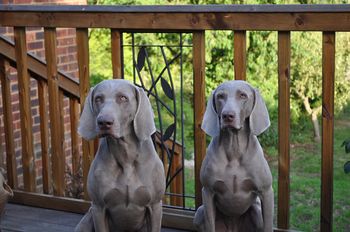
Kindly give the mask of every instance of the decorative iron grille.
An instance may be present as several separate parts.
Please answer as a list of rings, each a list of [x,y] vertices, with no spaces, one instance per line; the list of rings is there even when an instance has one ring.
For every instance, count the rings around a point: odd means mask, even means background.
[[[176,33],[167,33],[171,40],[164,44],[148,44],[146,37],[150,35],[146,33],[128,33],[123,36],[128,36],[131,43],[123,44],[123,54],[127,49],[131,50],[132,64],[124,57],[123,61],[124,73],[126,68],[132,75],[134,84],[144,89],[150,99],[155,115],[157,131],[153,136],[153,140],[159,155],[164,165],[166,177],[166,193],[162,203],[167,207],[172,207],[186,209],[194,209],[194,197],[186,187],[185,152],[186,147],[184,135],[184,77],[183,73],[184,49],[192,49],[192,45],[183,41],[191,41],[190,34]],[[174,44],[174,38],[177,40]],[[187,55],[192,53],[186,52]]]

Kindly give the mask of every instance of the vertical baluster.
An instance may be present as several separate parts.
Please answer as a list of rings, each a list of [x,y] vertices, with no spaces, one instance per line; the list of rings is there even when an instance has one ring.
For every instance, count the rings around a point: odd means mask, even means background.
[[[200,182],[200,171],[201,165],[206,153],[206,136],[204,132],[201,128],[202,121],[205,110],[205,31],[200,31],[196,32],[193,32],[193,56],[194,88],[194,142],[195,164],[195,197],[196,195],[195,204],[197,209],[202,203],[202,196],[201,192],[202,186]]]
[[[0,76],[2,91],[3,110],[4,114],[4,129],[6,149],[6,155],[7,175],[8,183],[11,188],[17,188],[17,184],[18,182],[17,177],[16,164],[15,147],[14,143],[13,126],[12,106],[11,102],[10,71],[9,72],[10,66],[9,62],[2,57],[0,57]]]
[[[289,225],[289,208],[290,182],[289,178],[290,166],[290,95],[290,46],[290,32],[278,32],[278,74],[279,80],[278,85],[279,89],[278,106],[278,126],[279,138],[278,142],[279,156],[278,189],[278,228],[284,229],[288,229]]]
[[[39,100],[40,122],[41,145],[42,167],[43,188],[43,192],[46,194],[50,193],[51,174],[49,156],[49,139],[48,112],[47,108],[48,102],[47,98],[48,94],[48,88],[47,84],[43,81],[38,81],[38,94]]]
[[[234,69],[235,79],[238,80],[246,80],[246,31],[234,31]]]
[[[24,187],[25,191],[34,192],[36,191],[35,165],[34,154],[33,140],[32,121],[31,106],[30,97],[30,78],[28,72],[26,40],[25,27],[14,27],[15,49],[15,54],[17,63],[18,83],[20,105],[21,123],[22,156]]]
[[[79,170],[80,162],[79,157],[80,159],[79,150],[79,141],[77,131],[78,127],[79,113],[78,103],[79,104],[78,100],[75,98],[71,97],[70,100],[70,114],[71,134],[71,138],[72,158],[72,171],[73,175],[77,174]]]
[[[76,32],[77,34],[78,61],[79,70],[80,90],[80,94],[81,110],[83,110],[84,103],[90,89],[89,68],[89,56],[88,33],[88,28],[77,28]],[[84,198],[88,200],[87,186],[86,186],[89,169],[94,156],[94,141],[89,141],[83,140],[83,146],[82,144],[83,154],[83,170],[84,192]]]
[[[63,122],[61,119],[60,114],[62,110],[60,103],[59,89],[57,69],[56,48],[56,28],[44,28],[45,48],[45,53],[47,65],[48,86],[49,98],[50,125],[51,133],[51,142],[52,152],[51,159],[52,163],[53,187],[53,194],[59,196],[64,196],[64,153],[63,148],[64,138],[62,135],[62,128]]]
[[[120,31],[113,29],[111,29],[111,38],[112,60],[113,78],[118,79],[122,78],[122,34]]]
[[[321,179],[321,231],[332,231],[332,222],[333,218],[332,212],[333,202],[333,156],[334,152],[333,148],[334,144],[334,90],[335,68],[335,32],[323,32],[323,40],[322,63],[322,75],[323,79],[322,86],[322,136],[322,156]]]

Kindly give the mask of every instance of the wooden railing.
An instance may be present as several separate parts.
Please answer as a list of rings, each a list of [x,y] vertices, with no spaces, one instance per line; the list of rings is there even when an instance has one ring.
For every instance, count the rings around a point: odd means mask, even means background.
[[[0,41],[1,67],[4,71],[8,65],[16,66],[19,78],[23,149],[24,191],[15,191],[15,202],[78,212],[84,212],[88,206],[86,201],[62,198],[64,164],[60,155],[62,151],[61,104],[63,95],[70,96],[72,108],[72,131],[76,131],[77,111],[79,101],[83,102],[89,88],[89,69],[88,28],[110,28],[111,36],[113,75],[120,77],[122,68],[120,39],[123,31],[161,32],[170,31],[193,33],[194,118],[196,206],[201,205],[201,188],[199,180],[199,171],[206,149],[205,134],[200,128],[205,106],[205,30],[234,30],[234,70],[236,79],[246,79],[246,30],[261,30],[278,31],[278,66],[279,88],[278,108],[279,154],[277,229],[289,229],[289,208],[290,132],[290,82],[290,52],[291,48],[290,31],[323,31],[323,65],[323,95],[322,131],[328,131],[322,134],[321,207],[320,231],[332,231],[333,158],[334,88],[335,56],[335,36],[338,31],[350,32],[350,5],[295,5],[225,6],[220,5],[210,6],[33,6],[0,5],[0,26],[14,27],[15,35],[15,53]],[[49,94],[50,117],[52,140],[51,160],[53,172],[52,180],[54,196],[35,193],[33,162],[33,152],[31,132],[31,118],[29,106],[29,81],[28,70],[30,75],[38,79],[41,95]],[[77,38],[80,85],[57,72],[55,58],[55,28],[68,27],[76,28]],[[1,72],[4,104],[6,139],[8,179],[11,186],[16,187],[14,164],[14,156],[10,123],[12,119],[8,108],[12,101],[8,98],[9,90],[5,72]],[[45,27],[45,43],[47,66],[27,56],[25,44],[25,27]],[[164,211],[164,224],[179,228],[191,229],[193,213],[184,211]],[[86,180],[88,169],[94,153],[94,143],[83,141],[83,176]],[[48,138],[45,134],[48,130],[46,110],[42,109],[42,116],[43,152],[44,166],[48,164]],[[47,99],[41,97],[40,105],[45,107]],[[44,192],[50,182],[47,178],[44,182]],[[72,143],[76,143],[77,139],[75,133],[72,137]]]

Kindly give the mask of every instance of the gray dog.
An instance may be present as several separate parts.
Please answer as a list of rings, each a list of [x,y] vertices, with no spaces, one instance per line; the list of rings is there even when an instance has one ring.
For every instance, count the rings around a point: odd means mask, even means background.
[[[162,209],[161,200],[165,190],[165,179],[163,166],[156,152],[150,136],[155,132],[154,115],[149,100],[143,90],[124,80],[109,80],[102,82],[92,89],[87,97],[81,117],[78,131],[82,137],[88,140],[100,137],[98,151],[89,171],[87,187],[89,195],[92,201],[92,206],[74,231],[85,232],[95,231],[100,232],[138,231],[159,232],[161,227]]]
[[[272,232],[274,202],[272,184],[272,176],[257,137],[270,126],[270,122],[267,109],[258,91],[244,81],[229,81],[220,85],[213,93],[208,102],[203,121],[202,129],[213,138],[208,147],[206,156],[203,162],[200,174],[200,179],[203,186],[202,192],[203,204],[196,212],[194,223],[199,230],[204,232],[227,231],[247,232],[254,231]]]

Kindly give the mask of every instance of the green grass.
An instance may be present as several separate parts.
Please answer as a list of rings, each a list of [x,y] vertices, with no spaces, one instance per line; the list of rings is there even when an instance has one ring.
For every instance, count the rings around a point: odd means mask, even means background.
[[[311,127],[307,126],[304,131],[296,130],[292,130],[292,141],[290,153],[291,159],[290,186],[290,228],[299,231],[320,231],[320,214],[321,162],[321,145],[313,141]],[[334,141],[334,166],[333,209],[333,231],[342,232],[350,231],[350,175],[344,173],[343,166],[346,161],[350,160],[350,154],[346,154],[343,147],[341,145],[345,139],[350,138],[350,107],[347,111],[337,118],[335,122]],[[264,147],[264,148],[274,179],[273,185],[275,193],[275,217],[274,222],[276,226],[277,206],[277,199],[278,161],[277,150],[275,146]],[[193,181],[193,175],[186,176],[186,188],[189,194],[194,194]],[[187,206],[194,207],[194,202],[189,200]]]

